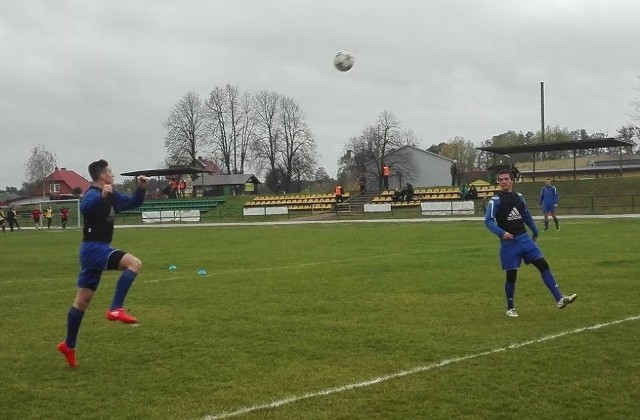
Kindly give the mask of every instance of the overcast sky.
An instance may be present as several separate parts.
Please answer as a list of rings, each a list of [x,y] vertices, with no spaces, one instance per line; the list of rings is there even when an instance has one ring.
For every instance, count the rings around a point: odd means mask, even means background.
[[[386,109],[395,113],[404,128],[413,130],[424,148],[459,135],[476,144],[506,131],[535,131],[540,129],[540,82],[545,81],[545,120],[547,125],[614,134],[617,128],[631,121],[631,101],[638,98],[640,67],[640,0],[398,0],[394,2],[377,0],[147,0],[3,0],[0,15],[0,188],[23,185],[24,166],[34,145],[41,144],[57,155],[58,166],[69,168],[88,178],[87,163],[100,158],[108,159],[115,173],[160,167],[165,158],[163,125],[173,105],[190,89],[205,99],[213,87],[229,83],[246,92],[272,90],[295,99],[303,109],[318,146],[320,164],[334,177],[344,144]],[[332,57],[341,49],[353,50],[357,62],[351,71],[342,74],[333,68]]]

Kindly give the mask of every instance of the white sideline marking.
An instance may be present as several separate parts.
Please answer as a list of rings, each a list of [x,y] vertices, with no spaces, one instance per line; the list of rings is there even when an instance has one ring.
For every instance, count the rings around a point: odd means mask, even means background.
[[[223,413],[205,416],[202,420],[213,420],[233,417],[264,409],[275,408],[306,399],[339,393],[358,388],[363,388],[393,379],[428,371],[455,363],[510,350],[518,349],[526,346],[551,340],[562,337],[567,335],[580,333],[630,321],[640,320],[640,314],[622,319],[580,328],[551,335],[544,336],[540,338],[510,345],[483,352],[463,356],[450,359],[445,359],[429,365],[416,367],[411,369],[385,375],[365,381],[303,394],[296,396],[291,396],[264,404],[241,408],[237,410]]]

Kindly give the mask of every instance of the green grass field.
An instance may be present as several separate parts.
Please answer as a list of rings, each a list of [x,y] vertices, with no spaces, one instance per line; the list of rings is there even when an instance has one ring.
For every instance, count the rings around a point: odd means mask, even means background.
[[[565,219],[560,232],[545,232],[539,241],[564,293],[578,293],[578,302],[559,311],[534,267],[522,267],[515,298],[520,317],[515,319],[504,316],[503,277],[497,258],[498,240],[477,221],[409,223],[368,223],[116,229],[114,244],[142,258],[144,267],[129,293],[125,306],[141,321],[137,327],[105,321],[104,314],[112,296],[117,273],[108,271],[84,319],[77,345],[78,368],[70,369],[54,346],[64,338],[66,314],[74,296],[80,231],[24,231],[0,234],[2,257],[0,284],[0,348],[0,417],[4,419],[60,418],[189,419],[224,417],[272,419],[449,419],[636,418],[640,410],[640,360],[637,351],[640,328],[640,289],[638,285],[638,219]],[[200,267],[209,271],[205,278],[196,275]]]

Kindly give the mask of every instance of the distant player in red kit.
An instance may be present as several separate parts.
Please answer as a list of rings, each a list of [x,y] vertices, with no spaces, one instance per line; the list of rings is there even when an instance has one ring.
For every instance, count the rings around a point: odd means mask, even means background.
[[[35,208],[32,212],[32,218],[34,222],[35,226],[36,229],[40,229],[40,221],[42,214],[41,210],[39,208]]]
[[[60,210],[60,214],[62,227],[65,230],[69,215],[69,209],[65,207],[64,207]]]

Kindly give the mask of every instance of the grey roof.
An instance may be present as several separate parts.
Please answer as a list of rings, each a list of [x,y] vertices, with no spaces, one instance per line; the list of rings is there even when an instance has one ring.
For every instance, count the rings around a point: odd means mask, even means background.
[[[385,161],[389,157],[399,153],[405,149],[408,149],[433,156],[453,163],[453,159],[422,149],[412,145],[405,145],[396,149],[392,149],[386,152],[385,157]],[[373,162],[377,162],[382,159],[378,157],[369,161],[365,163],[365,166],[369,166]]]
[[[615,138],[603,138],[601,139],[590,139],[575,141],[549,142],[545,143],[539,143],[528,145],[521,144],[501,146],[481,147],[475,148],[478,150],[490,152],[498,154],[508,154],[515,153],[536,152],[576,150],[611,147],[631,147],[635,145],[627,141]]]
[[[193,182],[193,185],[198,186],[202,185],[211,186],[234,185],[243,185],[250,182],[253,183],[262,183],[252,174],[242,174],[220,175],[211,175],[207,174],[200,177]]]
[[[209,171],[203,169],[186,166],[177,166],[172,168],[164,169],[158,169],[140,170],[122,173],[120,174],[123,176],[137,176],[139,175],[154,176],[186,175],[191,174],[205,173]]]

